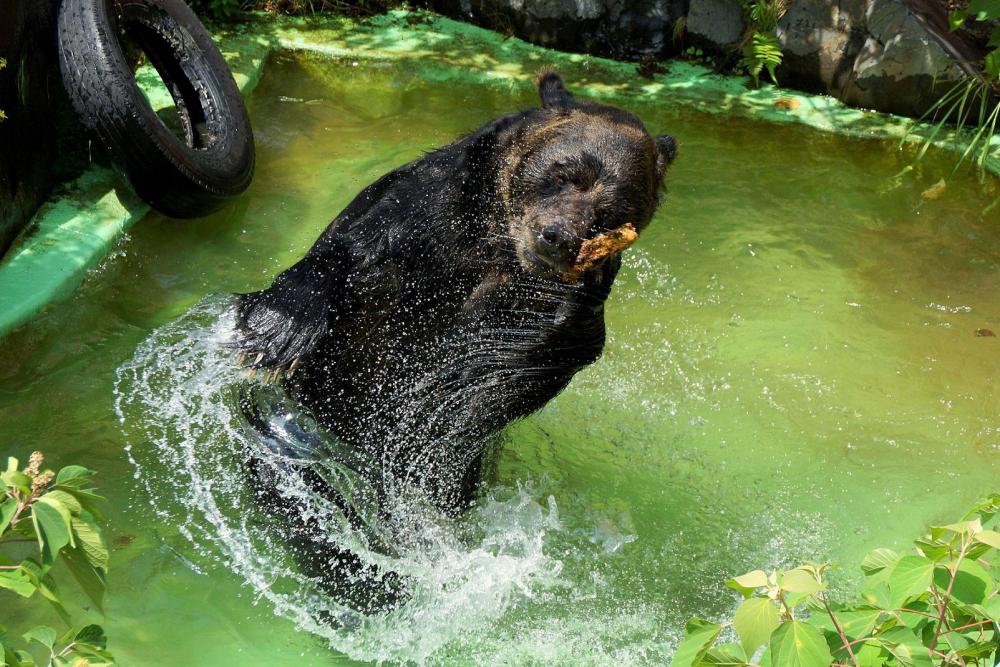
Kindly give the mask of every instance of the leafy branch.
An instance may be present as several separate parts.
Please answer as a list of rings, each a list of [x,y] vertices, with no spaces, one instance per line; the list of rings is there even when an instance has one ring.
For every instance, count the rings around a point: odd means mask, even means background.
[[[1000,508],[1000,494],[993,494],[973,508],[961,522],[931,528],[928,534],[915,541],[916,552],[902,555],[888,549],[877,549],[866,556],[860,567],[867,580],[857,600],[842,603],[829,599],[825,575],[831,564],[806,564],[786,571],[766,573],[759,569],[731,579],[725,583],[744,597],[729,623],[715,623],[697,618],[690,620],[671,663],[672,667],[730,666],[735,667],[872,667],[995,666],[1000,660],[1000,533],[995,529]],[[715,643],[725,627],[732,627],[739,642]]]
[[[102,609],[109,555],[102,529],[105,518],[95,503],[104,499],[95,494],[90,480],[95,473],[79,465],[66,466],[57,473],[42,467],[44,459],[40,452],[33,452],[25,468],[20,469],[18,460],[10,456],[4,472],[0,473],[0,588],[25,598],[39,595],[50,603],[62,620],[69,626],[70,618],[58,594],[51,571],[57,562],[62,562],[97,608]],[[113,664],[114,659],[107,649],[103,630],[97,625],[89,625],[79,630],[71,629],[61,636],[51,627],[39,626],[21,634],[26,643],[38,642],[49,651],[49,665],[87,664]],[[15,648],[4,628],[0,626],[0,666],[27,667],[35,664],[28,651]],[[37,555],[14,561],[10,556],[10,545],[37,544]],[[23,552],[25,546],[13,547]]]

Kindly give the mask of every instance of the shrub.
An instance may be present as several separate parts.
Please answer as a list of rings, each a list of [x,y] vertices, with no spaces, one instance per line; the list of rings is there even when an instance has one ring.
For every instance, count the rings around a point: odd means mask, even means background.
[[[900,554],[888,549],[877,549],[866,556],[860,567],[867,580],[861,592],[848,602],[836,602],[830,597],[824,577],[830,564],[807,564],[782,572],[752,571],[725,582],[744,597],[729,623],[716,623],[696,618],[689,621],[671,664],[675,667],[729,666],[822,667],[829,665],[864,667],[929,667],[933,665],[992,666],[1000,660],[1000,594],[996,588],[1000,572],[1000,533],[995,530],[1000,509],[1000,494],[994,494],[973,508],[960,522],[931,528],[929,534],[915,541],[916,552]],[[731,627],[740,641],[716,644],[724,627]]]
[[[25,598],[43,599],[50,603],[63,621],[69,626],[69,616],[58,594],[51,572],[58,561],[63,563],[98,609],[102,608],[109,554],[103,534],[104,517],[95,503],[103,499],[95,493],[90,481],[95,473],[81,466],[71,464],[57,472],[42,469],[43,455],[34,451],[25,468],[19,469],[18,459],[8,458],[6,470],[0,474],[0,590],[0,594],[15,594]],[[106,649],[107,639],[98,625],[89,625],[78,630],[72,629],[60,636],[52,627],[39,626],[22,633],[24,643],[38,642],[49,652],[49,665],[80,664],[113,664],[113,657]],[[35,664],[29,652],[18,648],[4,628],[0,627],[0,665],[27,667]],[[34,553],[33,545],[37,545],[37,554],[15,559],[11,554]]]

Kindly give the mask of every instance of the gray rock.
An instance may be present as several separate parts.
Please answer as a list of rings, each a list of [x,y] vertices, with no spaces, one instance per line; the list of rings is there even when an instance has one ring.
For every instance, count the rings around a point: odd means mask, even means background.
[[[588,53],[627,60],[635,60],[647,55],[663,56],[675,50],[672,37],[675,22],[688,13],[688,0],[430,0],[431,7],[445,14],[519,37],[533,43],[566,51]]]
[[[742,39],[746,27],[741,6],[736,0],[691,0],[686,26],[687,34],[700,43],[724,51],[737,45]]]
[[[856,106],[907,115],[921,116],[960,74],[960,54],[942,47],[941,36],[927,30],[932,23],[942,23],[947,34],[945,14],[928,19],[930,14],[943,12],[936,0],[794,0],[775,31],[784,51],[784,62],[777,72],[781,85],[810,92],[830,94]],[[739,0],[430,0],[439,11],[552,48],[634,60],[648,55],[664,58],[674,54],[683,45],[674,43],[673,30],[677,18],[686,17],[687,43],[701,46],[707,53],[732,62],[734,48],[740,43],[746,28]]]
[[[863,15],[863,0],[842,0],[836,3],[820,0],[799,0],[791,5],[775,30],[784,54],[783,64],[778,71],[781,84],[811,92],[828,93],[841,90],[851,76],[854,61],[865,39],[864,25],[859,20]]]
[[[838,97],[852,105],[907,115],[922,115],[944,91],[962,76],[961,68],[924,29],[901,0],[869,0],[865,15],[868,36],[854,63],[852,75]]]
[[[809,91],[830,94],[852,105],[906,115],[921,116],[933,103],[962,74],[959,65],[924,28],[903,0],[843,0],[833,3],[816,0],[796,0],[781,20],[776,31],[785,55],[784,62],[777,72],[782,84]]]

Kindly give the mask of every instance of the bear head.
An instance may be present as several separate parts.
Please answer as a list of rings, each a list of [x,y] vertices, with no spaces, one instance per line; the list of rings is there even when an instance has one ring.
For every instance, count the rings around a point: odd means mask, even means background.
[[[574,264],[584,240],[630,222],[639,232],[648,225],[658,204],[666,170],[676,157],[677,143],[671,136],[652,137],[635,114],[607,105],[578,101],[566,90],[558,73],[544,68],[535,79],[543,105],[509,145],[501,161],[500,188],[507,225],[506,235],[512,241],[519,265],[530,274],[544,278],[559,278]]]

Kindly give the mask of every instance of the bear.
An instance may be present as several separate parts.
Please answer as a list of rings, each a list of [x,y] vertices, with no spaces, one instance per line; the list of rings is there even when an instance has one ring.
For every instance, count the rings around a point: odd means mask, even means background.
[[[352,466],[386,497],[416,485],[439,509],[456,514],[474,500],[489,444],[509,423],[535,412],[565,388],[575,374],[601,356],[605,338],[604,305],[621,264],[618,253],[600,262],[576,281],[565,280],[585,240],[628,223],[641,233],[651,220],[665,190],[664,177],[678,150],[671,135],[652,136],[635,114],[606,104],[576,99],[555,70],[543,69],[534,80],[542,105],[496,118],[477,130],[384,175],[366,188],[339,214],[300,261],[277,276],[269,288],[238,296],[235,345],[253,371],[280,382],[288,395],[351,450]]]

